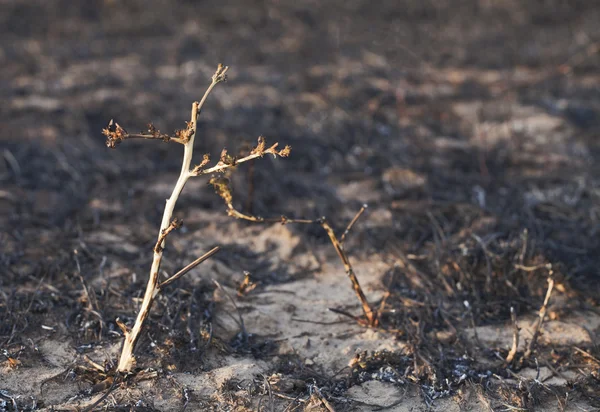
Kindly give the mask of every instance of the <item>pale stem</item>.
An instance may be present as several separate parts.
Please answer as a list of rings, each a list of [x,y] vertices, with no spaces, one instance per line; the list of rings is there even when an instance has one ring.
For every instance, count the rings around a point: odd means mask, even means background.
[[[155,248],[153,261],[148,282],[140,309],[134,325],[130,331],[126,331],[125,335],[125,339],[117,370],[119,372],[128,372],[132,369],[134,362],[134,358],[133,353],[143,327],[145,321],[149,315],[154,299],[160,291],[159,273],[165,242],[164,236],[159,248]],[[170,197],[166,202],[161,225],[159,232],[158,240],[161,240],[161,234],[169,227],[177,200],[191,174],[190,165],[192,160],[194,143],[197,129],[197,121],[199,113],[207,97],[216,84],[224,80],[224,74],[227,68],[222,71],[218,71],[213,77],[212,82],[205,93],[200,103],[194,102],[192,106],[191,119],[191,123],[190,127],[193,132],[184,146],[184,153],[181,171],[176,184]]]

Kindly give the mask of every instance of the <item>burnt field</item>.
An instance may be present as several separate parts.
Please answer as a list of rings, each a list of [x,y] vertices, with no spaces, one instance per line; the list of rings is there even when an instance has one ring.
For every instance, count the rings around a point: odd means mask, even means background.
[[[600,410],[600,29],[600,6],[591,1],[518,0],[304,1],[16,1],[0,1],[0,410],[221,411],[403,411]],[[262,134],[269,144],[291,145],[290,157],[263,156],[217,176],[228,179],[234,209],[248,216],[315,220],[325,216],[338,237],[365,203],[368,207],[344,237],[344,250],[375,317],[368,322],[341,260],[321,223],[250,222],[233,216],[207,175],[190,178],[173,212],[184,224],[168,236],[159,277],[165,279],[216,245],[221,251],[164,289],[157,297],[138,345],[134,370],[126,378],[115,372],[125,332],[134,324],[145,289],[165,203],[179,175],[183,150],[177,143],[133,138],[108,149],[102,131],[112,118],[131,133],[146,130],[149,122],[166,134],[186,127],[192,102],[201,99],[219,62],[229,66],[228,81],[215,87],[198,118],[193,165],[207,152],[216,163],[224,147],[232,155],[248,155]]]

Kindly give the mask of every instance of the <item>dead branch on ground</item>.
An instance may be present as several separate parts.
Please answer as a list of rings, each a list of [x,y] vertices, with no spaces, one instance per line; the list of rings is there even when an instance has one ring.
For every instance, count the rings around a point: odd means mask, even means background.
[[[314,219],[292,219],[283,215],[277,218],[265,218],[241,212],[236,209],[233,204],[233,198],[229,178],[222,176],[216,176],[209,181],[213,186],[216,192],[224,201],[227,207],[227,211],[230,216],[240,219],[260,223],[275,223],[288,224],[292,223],[305,224],[318,224],[325,230],[345,269],[347,275],[352,283],[352,287],[361,305],[367,324],[374,327],[379,325],[379,319],[377,310],[371,307],[362,289],[347,255],[344,248],[344,242],[348,234],[356,222],[367,208],[367,204],[363,205],[348,225],[340,238],[336,235],[334,230],[328,222],[325,217]],[[259,138],[258,147],[264,146],[264,139]],[[269,149],[274,149],[276,145]],[[255,149],[250,153],[255,153]],[[241,162],[241,158],[236,164]]]

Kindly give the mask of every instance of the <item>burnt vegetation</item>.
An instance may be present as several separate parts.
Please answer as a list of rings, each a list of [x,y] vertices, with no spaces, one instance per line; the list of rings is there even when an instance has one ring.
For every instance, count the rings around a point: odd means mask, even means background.
[[[128,7],[108,1],[65,7],[62,1],[3,4],[0,51],[1,92],[0,227],[0,410],[38,410],[45,407],[116,410],[253,410],[375,410],[416,399],[432,409],[445,399],[487,410],[600,409],[600,349],[598,341],[600,242],[599,95],[599,9],[586,2],[488,2],[472,0],[453,5],[448,2],[383,2],[377,8],[360,1],[301,10],[292,2],[243,8],[235,3],[198,8],[183,1],[171,16],[160,3],[132,2]],[[290,300],[302,280],[319,279],[326,273],[337,276],[329,296],[350,291],[342,305],[323,306],[322,317],[303,318],[302,303]],[[386,349],[324,345],[320,351],[337,352],[344,366],[334,371],[317,356],[304,357],[312,345],[370,333],[386,343]],[[221,58],[236,62],[234,80],[214,92],[206,106],[197,102],[183,128],[182,118]],[[181,170],[181,151],[197,133],[196,155],[186,170],[189,179],[171,216],[164,220],[165,203]],[[396,390],[399,399],[387,404],[351,396],[352,388],[379,381]],[[259,373],[222,378],[206,393],[201,389],[232,360],[260,365]],[[302,348],[285,347],[295,336],[278,334],[279,320],[312,325],[317,332],[300,332]],[[151,258],[159,257],[148,304],[142,311]],[[552,330],[574,324],[584,336],[554,339]],[[41,375],[30,387],[11,376]],[[118,356],[125,339],[130,339],[130,359]],[[283,309],[272,319],[265,315],[270,305]],[[15,25],[18,16],[27,16],[32,26]],[[224,81],[225,67],[218,68],[215,79]],[[40,10],[50,13],[47,21],[40,21]],[[160,406],[160,396],[172,403]]]

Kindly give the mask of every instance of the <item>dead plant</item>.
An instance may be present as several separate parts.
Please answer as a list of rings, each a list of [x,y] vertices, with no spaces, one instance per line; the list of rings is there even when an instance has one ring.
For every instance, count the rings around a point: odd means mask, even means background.
[[[117,368],[120,373],[129,373],[135,364],[134,351],[145,322],[149,315],[154,299],[164,288],[216,253],[220,247],[214,248],[165,280],[159,280],[159,272],[166,240],[169,234],[180,227],[183,222],[172,218],[176,203],[188,179],[192,177],[212,174],[210,182],[226,203],[229,215],[236,218],[256,222],[268,222],[318,224],[325,230],[343,264],[355,292],[361,304],[364,315],[364,319],[349,315],[360,323],[372,326],[378,326],[378,312],[370,306],[364,294],[344,249],[344,242],[348,233],[368,206],[364,205],[348,225],[339,239],[331,226],[325,218],[313,219],[290,219],[284,216],[273,219],[269,219],[242,213],[235,209],[228,179],[222,173],[238,165],[270,154],[276,157],[287,157],[292,149],[288,146],[278,150],[278,143],[268,146],[264,137],[259,137],[257,145],[246,155],[242,157],[231,156],[226,149],[222,151],[218,162],[213,167],[207,167],[210,162],[209,156],[205,154],[201,162],[196,167],[191,167],[198,116],[209,94],[218,83],[225,81],[228,67],[219,65],[202,99],[192,104],[191,118],[184,130],[177,131],[173,136],[161,133],[155,126],[149,123],[147,132],[136,134],[129,133],[112,119],[103,133],[107,138],[107,147],[114,148],[123,141],[134,138],[157,139],[166,142],[175,142],[185,146],[181,171],[172,193],[166,203],[157,241],[153,249],[154,255],[148,282],[142,303],[134,325],[130,328],[117,318],[116,323],[124,333],[125,339]]]
[[[235,218],[260,223],[275,223],[288,224],[292,223],[305,224],[318,224],[325,230],[345,269],[346,273],[350,280],[354,291],[362,307],[364,318],[358,318],[343,311],[333,310],[336,312],[351,317],[361,324],[374,327],[379,325],[379,319],[377,310],[371,307],[362,289],[344,248],[344,243],[349,232],[367,208],[367,204],[363,205],[354,217],[349,223],[340,237],[337,236],[334,230],[325,217],[314,219],[292,219],[282,215],[276,218],[265,218],[241,212],[236,209],[233,204],[233,197],[230,185],[230,181],[227,177],[221,176],[216,176],[209,181],[214,187],[216,192],[224,201],[227,207],[227,211],[229,215]],[[259,144],[256,148],[265,147],[265,142],[259,138]]]
[[[284,157],[288,156],[290,152],[290,146],[278,151],[277,144],[267,147],[264,138],[260,137],[258,144],[247,156],[237,159],[229,155],[226,150],[222,151],[219,161],[213,167],[207,167],[210,162],[209,156],[205,154],[201,162],[196,167],[191,167],[199,114],[209,94],[216,85],[226,80],[227,66],[219,65],[210,84],[201,100],[192,104],[191,117],[185,129],[178,131],[172,136],[161,133],[151,123],[145,133],[133,134],[129,133],[117,123],[111,120],[107,128],[102,131],[107,138],[107,147],[114,148],[123,141],[134,138],[157,139],[166,142],[175,142],[184,145],[184,151],[181,172],[169,199],[167,199],[157,241],[153,249],[154,255],[148,282],[141,306],[134,325],[130,328],[118,319],[117,324],[124,333],[125,339],[117,368],[119,373],[129,373],[136,362],[133,354],[145,322],[148,317],[155,298],[164,288],[216,253],[220,247],[214,248],[165,280],[159,280],[159,273],[167,236],[174,230],[181,226],[181,221],[172,218],[174,209],[178,199],[187,181],[191,177],[222,172],[239,164],[261,157],[267,154]]]

